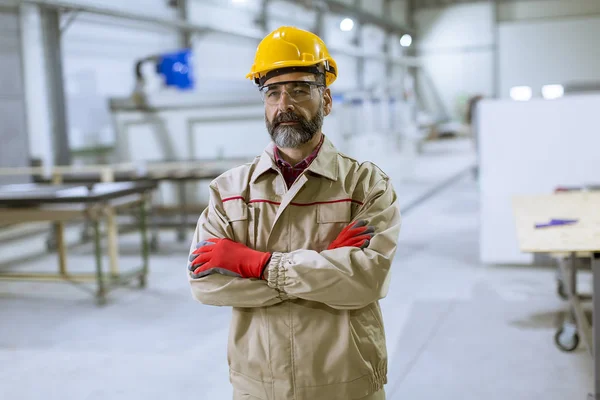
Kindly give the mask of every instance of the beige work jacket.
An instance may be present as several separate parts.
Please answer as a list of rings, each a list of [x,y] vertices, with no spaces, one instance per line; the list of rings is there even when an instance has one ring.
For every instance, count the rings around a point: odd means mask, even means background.
[[[289,190],[274,160],[273,143],[251,163],[227,171],[211,183],[209,205],[199,218],[191,249],[199,242],[211,238],[228,238],[257,250],[273,253],[268,268],[268,280],[244,279],[215,274],[198,279],[189,278],[193,297],[203,304],[234,307],[228,345],[228,359],[231,383],[237,390],[265,400],[311,400],[358,399],[380,390],[387,381],[387,356],[384,328],[379,302],[388,292],[391,264],[395,255],[401,220],[396,194],[387,176],[372,163],[361,163],[338,152],[326,137],[317,157]],[[377,229],[367,249],[348,247],[325,250],[345,226],[360,218]]]

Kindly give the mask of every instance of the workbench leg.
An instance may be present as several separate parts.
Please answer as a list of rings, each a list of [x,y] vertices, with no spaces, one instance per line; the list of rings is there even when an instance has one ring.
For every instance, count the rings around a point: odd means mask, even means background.
[[[569,257],[570,268],[569,270],[570,272],[568,278],[571,290],[572,296],[578,296],[577,278],[577,274],[580,260],[577,257],[576,253],[571,253]]]
[[[52,222],[50,231],[46,239],[46,248],[48,252],[54,252],[57,248],[57,223],[53,223]]]
[[[57,251],[59,259],[59,271],[62,276],[66,275],[67,271],[66,258],[67,260],[66,251],[66,247],[64,233],[64,222],[60,222],[56,224],[55,235],[57,247]]]
[[[600,400],[600,253],[592,254],[593,293],[592,329],[593,331],[593,348],[592,355],[593,353],[594,379],[594,392],[593,396],[588,398],[595,400]]]
[[[586,344],[591,340],[586,334],[588,324],[580,317],[584,315],[577,297],[576,278],[577,266],[574,254],[569,257],[562,257],[558,260],[559,264],[559,278],[563,285],[568,302],[568,310],[560,326],[554,336],[555,344],[563,351],[570,352],[576,350],[580,341],[580,337],[583,337]]]
[[[116,214],[113,208],[109,208],[106,210],[107,232],[107,237],[108,241],[107,246],[109,258],[110,272],[113,277],[117,277],[119,275],[118,256],[119,252],[118,239],[118,228],[116,220]]]
[[[147,234],[147,219],[146,202],[142,202],[140,206],[140,229],[142,249],[142,274],[140,277],[140,287],[144,288],[146,286],[149,267],[149,246]]]
[[[95,219],[93,222],[94,232],[94,246],[96,266],[97,293],[97,300],[98,304],[105,304],[106,300],[106,293],[103,279],[102,268],[102,249],[101,242],[100,221]]]

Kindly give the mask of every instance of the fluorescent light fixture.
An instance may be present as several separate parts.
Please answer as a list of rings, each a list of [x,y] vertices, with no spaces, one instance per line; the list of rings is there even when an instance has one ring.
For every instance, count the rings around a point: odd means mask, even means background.
[[[246,2],[246,0],[232,0],[230,1],[234,4],[242,4]]]
[[[531,87],[527,86],[518,86],[510,89],[510,96],[513,100],[518,101],[527,101],[531,99],[532,95],[532,91]]]
[[[342,20],[340,24],[340,30],[347,32],[347,31],[351,31],[353,28],[354,24],[353,20],[349,18],[346,18]]]
[[[412,43],[412,36],[408,34],[405,34],[401,37],[400,42],[401,46],[404,47],[410,47]]]
[[[544,99],[549,99],[547,100],[556,99],[562,97],[564,94],[564,88],[562,85],[558,84],[551,84],[549,85],[544,85],[542,88],[542,95]]]

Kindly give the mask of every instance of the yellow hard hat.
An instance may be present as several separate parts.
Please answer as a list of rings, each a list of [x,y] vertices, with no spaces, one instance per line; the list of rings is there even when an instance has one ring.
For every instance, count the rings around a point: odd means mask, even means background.
[[[254,62],[246,78],[254,80],[256,84],[262,86],[266,80],[283,73],[287,73],[291,71],[309,72],[318,74],[322,74],[317,65],[323,65],[326,77],[325,81],[327,86],[331,85],[337,77],[337,67],[336,63],[329,53],[322,39],[311,32],[294,27],[282,26],[269,34],[258,44]]]

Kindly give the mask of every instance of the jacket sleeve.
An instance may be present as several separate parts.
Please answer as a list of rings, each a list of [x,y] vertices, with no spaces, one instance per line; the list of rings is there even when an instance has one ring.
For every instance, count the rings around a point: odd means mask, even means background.
[[[346,247],[320,252],[302,249],[286,253],[274,252],[268,267],[268,285],[282,292],[290,298],[298,298],[323,303],[335,309],[359,309],[386,296],[390,278],[390,268],[396,251],[401,222],[401,217],[396,195],[388,179],[384,178],[374,185],[354,219],[355,220],[366,220],[368,224],[375,227],[375,234],[367,248]]]
[[[193,297],[200,302],[207,305],[242,307],[262,307],[277,304],[285,298],[283,294],[275,289],[268,286],[267,282],[263,280],[237,278],[217,274],[213,274],[194,280],[188,270],[188,279]],[[218,190],[211,183],[209,204],[199,218],[191,245],[190,254],[195,250],[197,243],[212,238],[228,238],[233,240],[234,235],[228,219],[225,214],[223,206]]]

